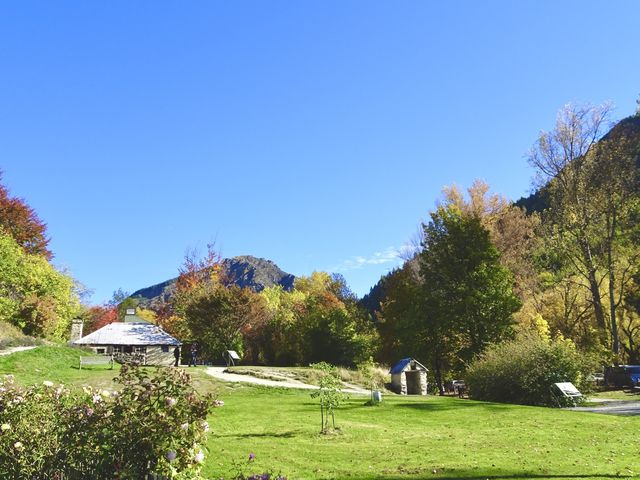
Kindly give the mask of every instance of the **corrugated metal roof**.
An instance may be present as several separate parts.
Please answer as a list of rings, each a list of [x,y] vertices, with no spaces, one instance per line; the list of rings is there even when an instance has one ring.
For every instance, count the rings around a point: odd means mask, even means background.
[[[416,370],[420,370],[429,371],[426,367],[416,360],[412,358],[408,357],[401,360],[393,366],[389,373],[392,374],[396,374],[400,373],[405,370],[406,367],[410,365],[411,362],[415,362]]]
[[[72,343],[79,345],[179,345],[182,343],[165,332],[156,325],[148,323],[129,323],[115,322],[105,326],[90,334]]]

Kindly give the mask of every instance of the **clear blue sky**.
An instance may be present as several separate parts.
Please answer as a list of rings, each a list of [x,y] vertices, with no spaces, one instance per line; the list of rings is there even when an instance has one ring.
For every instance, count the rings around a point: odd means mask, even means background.
[[[640,88],[638,25],[640,2],[530,1],[449,2],[263,1],[5,2],[0,13],[0,163],[10,192],[27,200],[47,224],[56,262],[94,291],[93,303],[105,301],[119,286],[130,292],[175,276],[186,249],[215,239],[224,256],[248,254],[271,259],[287,272],[304,276],[315,270],[340,271],[360,296],[398,262],[392,253],[409,241],[440,195],[441,186],[455,183],[466,188],[476,177],[486,180],[494,190],[514,200],[529,192],[532,173],[524,157],[540,130],[552,127],[556,111],[567,102],[615,102],[618,119],[632,114]]]

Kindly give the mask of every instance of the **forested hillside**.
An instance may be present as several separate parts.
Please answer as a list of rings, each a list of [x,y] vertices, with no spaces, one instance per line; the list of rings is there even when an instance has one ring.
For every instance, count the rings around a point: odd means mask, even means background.
[[[640,116],[626,118],[609,129],[610,107],[568,106],[559,112],[555,129],[541,134],[531,150],[528,160],[536,172],[536,193],[513,204],[496,194],[490,194],[487,185],[477,181],[465,194],[454,188],[445,189],[443,198],[423,228],[422,247],[413,261],[383,277],[361,302],[373,315],[381,338],[380,359],[389,363],[397,357],[399,351],[429,359],[437,376],[461,375],[470,361],[489,344],[516,337],[534,336],[547,341],[568,341],[587,356],[598,358],[601,363],[640,363],[640,274],[637,266],[640,255]]]

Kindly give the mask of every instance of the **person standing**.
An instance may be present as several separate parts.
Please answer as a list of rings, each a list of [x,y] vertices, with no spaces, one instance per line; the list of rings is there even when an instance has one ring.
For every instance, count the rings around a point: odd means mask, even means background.
[[[197,366],[197,352],[198,348],[197,346],[197,342],[193,342],[191,345],[190,354],[191,354],[190,359],[189,366],[190,368],[193,363],[194,368],[195,367]]]
[[[180,358],[180,347],[178,346],[176,346],[173,353],[174,353],[175,361],[174,366],[177,367],[179,366]]]

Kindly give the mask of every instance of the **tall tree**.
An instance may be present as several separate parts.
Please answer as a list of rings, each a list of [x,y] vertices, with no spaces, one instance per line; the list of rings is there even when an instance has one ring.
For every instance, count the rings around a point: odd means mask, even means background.
[[[442,393],[443,355],[454,352],[459,362],[459,370],[489,343],[499,341],[510,334],[513,321],[513,314],[522,305],[513,291],[513,277],[510,271],[500,264],[498,251],[492,243],[487,229],[483,227],[479,216],[464,216],[454,205],[445,207],[441,206],[431,214],[431,220],[424,228],[423,249],[419,256],[420,272],[423,284],[424,316],[414,330],[425,343],[425,349],[433,353],[433,365],[437,383]]]
[[[34,210],[22,199],[10,196],[8,189],[0,183],[0,230],[4,230],[8,234],[14,238],[16,242],[30,254],[42,255],[48,260],[52,259],[52,254],[48,247],[49,240],[46,235],[46,226],[38,217]],[[0,171],[0,182],[2,179],[2,171]]]
[[[475,180],[467,190],[467,196],[455,185],[443,188],[444,199],[441,206],[455,206],[463,216],[479,219],[483,227],[489,231],[491,241],[495,246],[500,254],[500,263],[506,267],[513,273],[515,281],[515,290],[522,301],[535,294],[538,288],[537,272],[534,263],[533,257],[539,243],[536,233],[536,229],[540,222],[539,216],[534,213],[527,215],[526,211],[499,194],[491,193],[488,184],[480,180]]]
[[[542,132],[529,157],[530,163],[536,168],[539,184],[545,186],[550,206],[543,214],[549,247],[555,249],[585,281],[598,328],[602,332],[609,332],[609,340],[603,337],[603,342],[609,343],[615,356],[619,353],[619,343],[617,310],[623,298],[623,292],[628,283],[633,262],[622,260],[629,252],[622,252],[629,247],[629,232],[638,225],[628,221],[635,206],[637,179],[636,157],[638,153],[637,133],[632,136],[625,126],[611,132],[602,140],[604,130],[608,127],[611,107],[607,104],[598,107],[567,105],[559,112],[554,130],[550,132]]]

